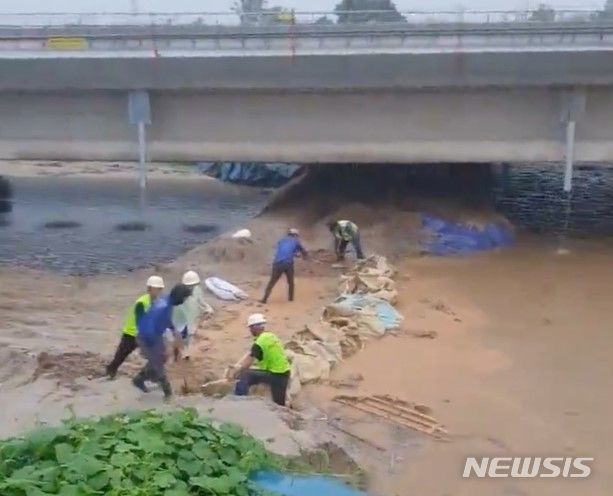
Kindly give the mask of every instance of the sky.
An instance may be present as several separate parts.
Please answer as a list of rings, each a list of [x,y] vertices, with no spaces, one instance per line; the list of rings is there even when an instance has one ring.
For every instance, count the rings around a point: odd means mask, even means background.
[[[0,13],[38,12],[131,12],[132,1],[137,3],[139,11],[146,12],[183,12],[229,11],[234,0],[0,0]],[[556,8],[579,9],[600,8],[605,0],[429,0],[420,2],[415,0],[395,0],[398,10],[419,10],[423,11],[448,10],[455,10],[461,5],[469,9],[483,10],[518,9],[535,8],[540,3],[546,3]],[[339,0],[269,0],[269,4],[293,8],[297,11],[331,11]]]

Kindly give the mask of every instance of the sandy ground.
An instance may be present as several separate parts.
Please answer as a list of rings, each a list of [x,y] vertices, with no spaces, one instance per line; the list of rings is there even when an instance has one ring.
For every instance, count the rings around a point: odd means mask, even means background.
[[[0,160],[0,175],[19,177],[54,176],[76,176],[115,178],[127,178],[132,179],[138,176],[138,163],[130,162],[86,162],[76,161],[72,162],[44,161]],[[156,163],[148,165],[147,171],[148,177],[162,177],[171,175],[175,177],[187,177],[192,176],[196,173],[193,167],[184,165],[168,163]]]
[[[270,419],[270,430],[260,435],[291,440],[281,451],[295,449],[295,443],[311,444],[326,437],[344,446],[370,472],[373,494],[387,495],[426,494],[438,496],[465,495],[606,495],[613,486],[613,429],[611,425],[613,370],[610,357],[610,282],[613,278],[613,251],[606,241],[574,242],[569,255],[557,256],[553,245],[543,239],[521,238],[516,248],[504,252],[454,259],[419,257],[411,250],[413,217],[397,215],[392,222],[369,222],[382,213],[348,208],[369,225],[364,234],[365,249],[390,255],[399,269],[399,309],[406,317],[401,333],[373,343],[335,369],[333,380],[359,373],[364,379],[350,390],[315,384],[302,393],[297,405],[305,410],[304,431],[290,432]],[[0,399],[0,436],[17,433],[39,421],[56,421],[69,405],[80,415],[156,405],[161,399],[156,391],[145,397],[131,391],[127,376],[139,367],[139,357],[132,357],[117,382],[107,382],[97,378],[116,345],[123,316],[151,270],[121,276],[65,277],[4,267],[0,271]],[[217,311],[214,319],[203,324],[191,364],[171,365],[174,387],[196,390],[201,383],[218,375],[250,346],[244,323],[247,315],[257,309],[268,313],[271,329],[284,338],[319,318],[322,306],[335,294],[337,270],[316,261],[298,262],[297,302],[287,303],[284,282],[280,282],[266,308],[256,303],[267,279],[273,243],[290,224],[302,228],[305,245],[324,259],[330,239],[322,226],[305,224],[302,217],[269,215],[252,221],[253,243],[241,243],[224,237],[198,248],[159,270],[171,283],[186,269],[195,268],[202,276],[219,275],[246,290],[252,298],[242,304],[227,304],[211,300]],[[594,456],[593,474],[589,479],[509,480],[464,480],[461,476],[466,456]],[[425,404],[452,434],[451,442],[441,442],[357,414],[331,401],[336,394],[388,394]],[[203,409],[218,408],[216,415],[248,424],[254,418],[269,419],[267,406],[255,414],[250,404],[225,399],[220,408],[212,400],[188,397],[180,402],[202,402]],[[384,447],[384,453],[334,430],[332,423]],[[436,331],[435,339],[412,337],[411,331]],[[32,382],[35,369],[39,378]]]

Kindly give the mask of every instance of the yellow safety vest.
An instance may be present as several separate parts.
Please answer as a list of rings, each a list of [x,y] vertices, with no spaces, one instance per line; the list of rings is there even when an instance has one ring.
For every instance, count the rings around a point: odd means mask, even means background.
[[[140,296],[136,301],[133,306],[127,314],[123,329],[123,333],[129,336],[135,337],[137,334],[136,310],[136,306],[140,303],[142,303],[144,308],[144,312],[148,311],[152,303],[150,295],[146,293]]]
[[[257,362],[256,367],[258,369],[273,373],[281,374],[290,371],[291,367],[282,344],[277,336],[270,332],[263,332],[256,338],[255,343],[261,348],[263,355],[262,360]]]
[[[358,232],[358,228],[356,224],[350,221],[346,220],[340,220],[337,222],[336,237],[345,241],[351,241],[355,235]]]

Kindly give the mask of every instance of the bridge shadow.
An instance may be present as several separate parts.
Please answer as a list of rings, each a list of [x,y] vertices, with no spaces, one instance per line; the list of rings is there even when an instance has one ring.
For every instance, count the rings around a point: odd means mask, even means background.
[[[302,209],[306,202],[310,207],[304,210],[312,220],[323,217],[343,204],[350,203],[362,203],[370,206],[387,205],[406,210],[415,210],[426,202],[454,204],[466,207],[476,208],[493,205],[493,189],[494,181],[491,166],[487,164],[359,164],[319,164],[305,167],[305,172],[277,192],[263,211]]]

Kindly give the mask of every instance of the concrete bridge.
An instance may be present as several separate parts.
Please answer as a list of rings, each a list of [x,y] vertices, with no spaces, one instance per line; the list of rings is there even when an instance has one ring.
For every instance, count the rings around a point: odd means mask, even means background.
[[[347,25],[215,26],[95,26],[0,28],[0,158],[121,160],[137,158],[136,130],[128,121],[128,94],[135,90],[147,90],[151,105],[151,122],[146,131],[150,160],[249,160],[307,162],[443,162],[560,161],[570,156],[582,161],[613,161],[613,45],[613,23],[580,21],[534,23],[521,22]]]

